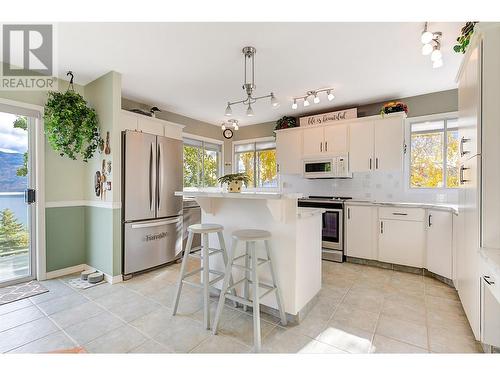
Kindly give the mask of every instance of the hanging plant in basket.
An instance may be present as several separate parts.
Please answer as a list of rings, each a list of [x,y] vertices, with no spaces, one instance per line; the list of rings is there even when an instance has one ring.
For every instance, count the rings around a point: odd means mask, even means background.
[[[297,127],[297,121],[295,117],[285,116],[277,120],[275,130],[279,130],[284,129]]]
[[[73,76],[70,83],[70,88],[64,93],[52,91],[48,93],[48,98],[45,108],[44,120],[45,124],[45,130],[50,146],[62,156],[66,156],[74,160],[80,157],[86,162],[92,157],[102,141],[100,137],[98,119],[96,112],[93,108],[89,107],[84,98],[73,90]]]

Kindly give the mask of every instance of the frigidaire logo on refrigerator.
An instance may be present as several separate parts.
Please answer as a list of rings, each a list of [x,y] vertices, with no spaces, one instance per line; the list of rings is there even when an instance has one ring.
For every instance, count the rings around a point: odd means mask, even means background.
[[[159,240],[165,238],[167,236],[167,232],[163,232],[156,234],[146,235],[145,238],[146,241],[150,241]]]

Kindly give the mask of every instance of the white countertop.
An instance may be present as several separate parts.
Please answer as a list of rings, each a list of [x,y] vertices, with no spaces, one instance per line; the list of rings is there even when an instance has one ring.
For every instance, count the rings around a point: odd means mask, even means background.
[[[361,200],[355,199],[350,200],[346,200],[346,204],[366,205],[389,206],[400,206],[412,208],[416,208],[433,209],[451,211],[455,214],[458,214],[458,205],[449,204],[443,203],[430,203],[408,202],[401,202],[379,201]]]
[[[230,193],[219,191],[213,190],[215,191],[181,191],[175,192],[176,196],[190,197],[213,198],[219,198],[242,199],[265,199],[269,200],[276,199],[295,199],[299,198],[303,196],[302,194],[285,194],[277,192],[248,191],[244,191],[240,193]]]
[[[479,252],[482,258],[492,271],[496,273],[496,278],[500,280],[500,250],[497,249],[481,248]]]

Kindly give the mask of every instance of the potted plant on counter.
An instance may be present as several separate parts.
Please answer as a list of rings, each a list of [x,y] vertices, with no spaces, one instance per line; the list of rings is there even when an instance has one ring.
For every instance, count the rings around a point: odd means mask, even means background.
[[[245,173],[237,173],[233,174],[228,174],[221,177],[217,180],[222,184],[227,184],[228,192],[233,193],[240,193],[243,184],[248,185],[249,181],[249,176]]]

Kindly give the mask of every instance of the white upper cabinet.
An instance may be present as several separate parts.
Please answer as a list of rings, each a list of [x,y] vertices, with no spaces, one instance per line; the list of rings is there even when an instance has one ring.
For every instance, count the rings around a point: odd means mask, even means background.
[[[349,163],[351,172],[364,172],[371,171],[373,167],[374,139],[374,132],[373,121],[362,121],[358,122],[354,122],[350,124],[349,141]]]
[[[346,205],[346,231],[346,255],[349,257],[353,257],[365,259],[376,259],[374,242],[374,227],[376,223],[376,208],[372,206],[368,206]]]
[[[435,210],[428,210],[427,215],[427,230],[426,267],[429,271],[452,280],[452,263],[453,223],[453,217],[451,212]]]
[[[303,137],[303,143],[302,141],[303,149],[303,157],[307,158],[310,157],[322,155],[324,151],[324,131],[323,127],[320,126],[316,127],[304,128],[302,133]]]
[[[121,112],[121,126],[122,130],[132,130],[141,131],[145,133],[168,137],[181,140],[182,138],[182,130],[185,126],[159,119],[153,118],[123,110]]]
[[[141,116],[144,118],[139,118],[138,121],[138,130],[139,130],[146,133],[151,134],[162,136],[164,135],[164,126],[156,121],[151,120],[145,116]]]
[[[279,173],[286,174],[300,174],[302,171],[302,131],[285,131],[277,132],[276,137],[276,146],[278,169]]]
[[[122,111],[121,114],[121,126],[122,130],[137,130],[138,128],[138,120],[137,116],[126,111]]]
[[[374,144],[375,158],[374,169],[376,170],[391,171],[402,171],[403,163],[404,141],[404,126],[402,117],[397,116],[395,117],[386,117],[374,121]]]
[[[347,124],[341,124],[337,125],[330,125],[324,127],[324,153],[332,155],[346,154],[349,150],[348,135],[348,128]]]

